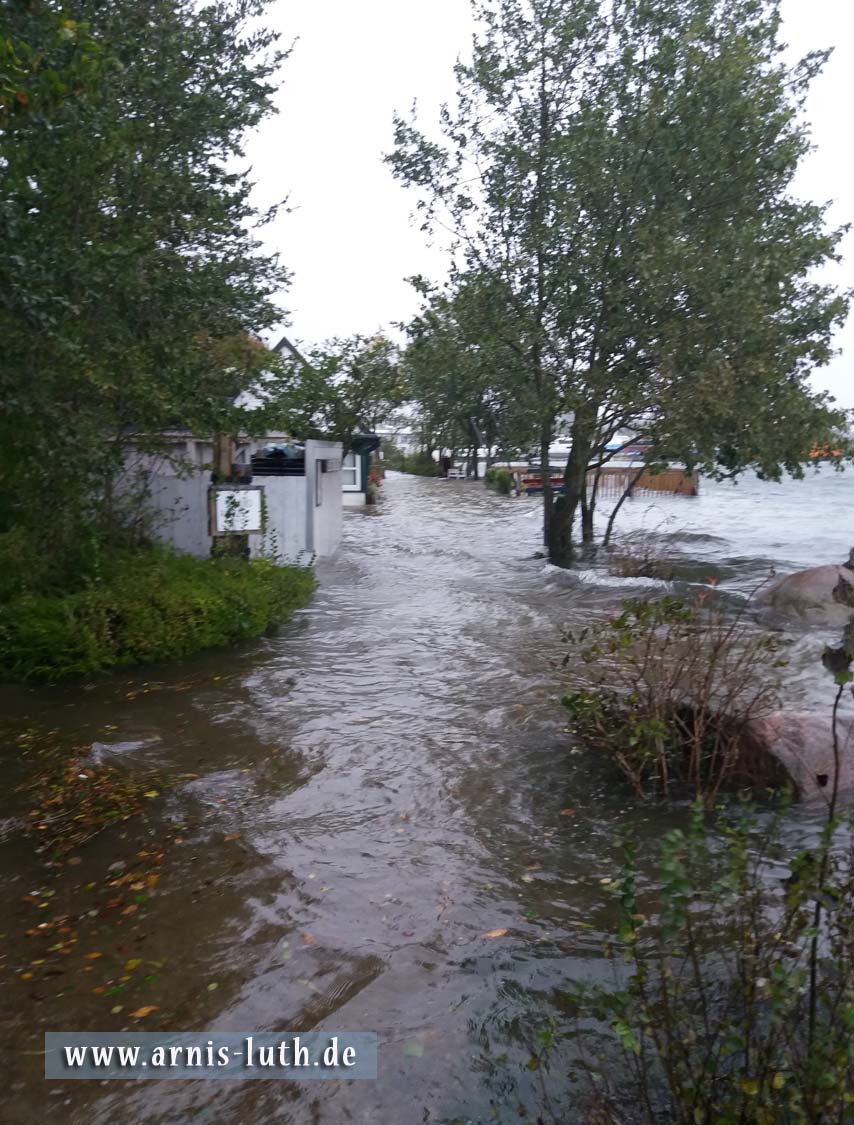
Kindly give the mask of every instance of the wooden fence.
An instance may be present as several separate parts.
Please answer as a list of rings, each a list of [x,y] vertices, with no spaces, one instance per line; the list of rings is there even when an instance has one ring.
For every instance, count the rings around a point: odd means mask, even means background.
[[[654,473],[644,470],[638,478],[638,466],[618,466],[608,465],[601,470],[597,496],[619,498],[637,477],[633,490],[633,495],[656,494],[664,493],[672,495],[697,496],[699,486],[698,475],[682,469],[668,469],[658,473]],[[588,476],[588,488],[592,489],[596,474],[592,471]]]

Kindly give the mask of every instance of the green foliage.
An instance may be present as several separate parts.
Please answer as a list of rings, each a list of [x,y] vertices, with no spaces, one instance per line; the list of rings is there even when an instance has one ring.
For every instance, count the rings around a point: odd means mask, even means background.
[[[384,469],[395,471],[405,471],[406,455],[402,449],[389,439],[383,438],[380,445],[380,452],[382,455],[382,465]]]
[[[639,794],[689,791],[712,806],[722,788],[784,782],[772,763],[751,758],[745,736],[751,720],[773,709],[779,696],[779,670],[786,662],[782,654],[785,643],[778,635],[756,632],[739,613],[728,615],[704,596],[692,604],[673,597],[647,601],[626,600],[622,612],[602,626],[569,637],[573,649],[564,659],[570,687],[562,702],[571,715],[575,731],[584,743],[611,756]]]
[[[384,337],[378,335],[371,338],[358,336],[343,340],[333,340],[316,348],[307,350],[306,363],[291,355],[282,355],[271,376],[265,382],[261,392],[264,402],[262,413],[267,426],[284,428],[301,438],[315,437],[341,441],[346,453],[350,449],[354,435],[361,432],[370,433],[387,421],[404,400],[405,390],[396,346]]]
[[[444,291],[431,289],[421,278],[411,279],[425,301],[422,311],[407,327],[409,342],[403,359],[409,399],[417,406],[423,444],[439,449],[485,449],[488,455],[508,456],[529,444],[536,429],[536,401],[525,389],[519,360],[504,341],[501,311],[506,295],[494,292],[486,277],[471,275],[458,279]]]
[[[415,475],[433,477],[441,475],[440,465],[435,461],[431,454],[425,451],[420,451],[406,455],[402,471]]]
[[[138,447],[157,447],[161,431],[177,428],[208,434],[233,424],[233,397],[257,377],[261,347],[248,339],[281,319],[272,298],[288,281],[275,259],[260,252],[254,228],[266,219],[250,203],[251,182],[241,164],[243,134],[273,110],[271,80],[282,59],[273,35],[260,28],[261,0],[193,4],[188,0],[159,0],[141,5],[131,0],[64,0],[63,4],[6,3],[0,41],[0,327],[4,359],[0,372],[0,528],[29,528],[34,552],[75,553],[78,539],[91,533],[109,538],[122,519],[122,491],[116,486],[129,433]]]
[[[621,920],[607,947],[624,981],[615,988],[578,986],[572,992],[591,1095],[598,1108],[597,1121],[614,1123],[675,1121],[705,1125],[736,1125],[740,1123],[812,1125],[850,1120],[854,1098],[854,859],[844,831],[831,824],[817,848],[792,855],[781,834],[782,812],[766,826],[746,806],[710,824],[698,804],[686,830],[672,831],[663,842],[656,886],[642,885],[632,845],[627,847],[624,871],[618,885]],[[609,1025],[612,1034],[591,1035],[590,1019]]]
[[[507,469],[493,466],[486,469],[484,476],[484,481],[487,487],[492,487],[500,494],[505,495],[509,495],[512,490],[514,482],[513,474]]]
[[[831,337],[846,314],[847,298],[816,282],[816,268],[834,258],[842,231],[826,229],[826,208],[794,199],[790,189],[810,140],[802,114],[807,90],[827,57],[819,51],[790,66],[783,60],[778,0],[686,0],[604,4],[596,0],[482,0],[472,60],[457,65],[458,102],[441,113],[439,140],[424,134],[413,120],[395,119],[395,148],[387,159],[396,177],[416,190],[425,227],[453,232],[452,311],[431,334],[434,350],[451,355],[454,384],[443,408],[449,425],[463,404],[510,392],[529,419],[525,443],[536,444],[545,463],[549,444],[563,426],[569,442],[565,499],[558,507],[545,481],[544,527],[552,560],[565,564],[573,554],[573,526],[585,492],[587,472],[602,462],[613,434],[627,427],[652,439],[652,457],[676,456],[712,475],[734,475],[752,466],[769,479],[800,470],[813,447],[838,448],[832,433],[845,422],[827,397],[811,392],[808,375],[832,355]],[[441,382],[441,362],[429,361]]]
[[[55,679],[96,674],[116,666],[147,663],[191,655],[200,650],[254,637],[283,622],[310,597],[315,582],[310,569],[277,566],[265,560],[197,559],[161,550],[115,556],[106,560],[99,582],[72,593],[18,595],[0,606],[0,677],[8,679]]]

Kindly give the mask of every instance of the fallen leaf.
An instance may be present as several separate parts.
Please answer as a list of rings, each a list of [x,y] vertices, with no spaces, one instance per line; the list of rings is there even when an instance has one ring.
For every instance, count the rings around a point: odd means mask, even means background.
[[[309,933],[302,933],[301,937],[303,944],[307,946],[313,945],[315,940],[313,936]]]
[[[135,958],[128,960],[125,964],[124,969],[127,971],[131,971],[137,968],[142,962],[142,958]]]
[[[111,1014],[116,1014],[120,1013],[123,1009],[123,1005],[115,1005],[111,1010]]]
[[[571,817],[575,815],[575,810],[572,808],[566,808],[560,811],[560,816],[565,817]]]
[[[68,865],[78,865],[82,863],[81,857],[76,856],[72,856],[66,860]]]
[[[508,931],[506,928],[499,928],[486,932],[483,936],[487,938],[498,938],[506,935]]]
[[[21,980],[28,980],[33,979],[34,974],[31,972],[28,972],[21,974]]]
[[[131,904],[122,911],[122,915],[130,915],[134,913],[138,910],[138,906],[135,904]]]
[[[214,991],[218,988],[218,984],[217,982],[213,982],[207,985],[208,992],[209,991]]]
[[[224,842],[230,842],[235,840],[240,839],[240,833],[232,833],[224,837]]]
[[[102,957],[104,955],[100,952],[92,952],[85,954],[85,958],[92,960]]]
[[[144,793],[144,797],[149,798],[155,798],[159,796],[159,792],[155,790],[151,790]]]
[[[131,1013],[130,1014],[132,1018],[139,1019],[143,1018],[155,1011],[159,1010],[159,1006],[153,1005],[148,1005],[140,1008]]]

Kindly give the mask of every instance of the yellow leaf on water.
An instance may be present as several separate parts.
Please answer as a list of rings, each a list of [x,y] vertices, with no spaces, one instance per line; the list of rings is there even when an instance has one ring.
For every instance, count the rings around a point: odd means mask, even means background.
[[[86,954],[85,953],[85,958],[93,960],[101,957],[104,955],[100,952],[91,952]]]
[[[21,980],[28,980],[33,979],[34,974],[31,972],[28,972],[21,974]]]
[[[128,960],[125,964],[124,969],[127,971],[131,971],[137,968],[142,962],[142,958],[135,958]]]
[[[131,1013],[130,1014],[132,1018],[139,1019],[143,1018],[155,1011],[159,1010],[159,1006],[153,1005],[148,1005],[140,1008]]]
[[[508,931],[506,928],[499,928],[486,932],[483,936],[487,938],[498,938],[506,935]]]
[[[145,798],[155,798],[159,796],[159,792],[155,790],[151,790],[144,793]]]

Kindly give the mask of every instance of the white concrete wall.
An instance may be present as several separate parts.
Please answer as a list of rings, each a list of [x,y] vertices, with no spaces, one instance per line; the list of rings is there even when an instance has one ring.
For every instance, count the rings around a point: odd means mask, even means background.
[[[253,484],[263,487],[266,510],[266,529],[263,533],[249,535],[251,557],[263,556],[280,558],[283,562],[304,562],[313,551],[307,542],[307,497],[306,478],[299,476],[255,477]]]
[[[310,549],[321,558],[334,554],[340,542],[343,522],[342,483],[342,472],[317,473],[316,461],[329,459],[341,462],[343,455],[342,443],[308,440],[306,444],[307,537]],[[319,483],[320,491],[318,497],[315,492]]]
[[[211,550],[211,537],[209,533],[208,504],[209,472],[201,472],[185,477],[152,473],[148,478],[149,495],[145,505],[156,514],[155,535],[176,550],[201,557],[208,556]]]
[[[305,562],[311,555],[330,556],[338,548],[342,529],[342,476],[340,472],[318,473],[316,466],[319,460],[342,460],[342,445],[334,442],[310,441],[306,443],[306,476],[256,477],[252,483],[264,490],[266,525],[265,532],[249,534],[250,556],[276,557],[285,562]],[[147,479],[148,494],[145,506],[154,513],[157,537],[177,550],[201,557],[210,556],[212,540],[209,529],[208,495],[211,474],[206,466],[176,476],[176,465],[130,451],[127,474],[138,482],[140,473]],[[209,447],[199,442],[196,450],[189,441],[179,452],[186,457],[185,465],[197,464]],[[315,504],[315,488],[319,481],[319,504]]]
[[[342,495],[344,507],[364,507],[367,503],[367,494],[363,491],[345,491]]]

